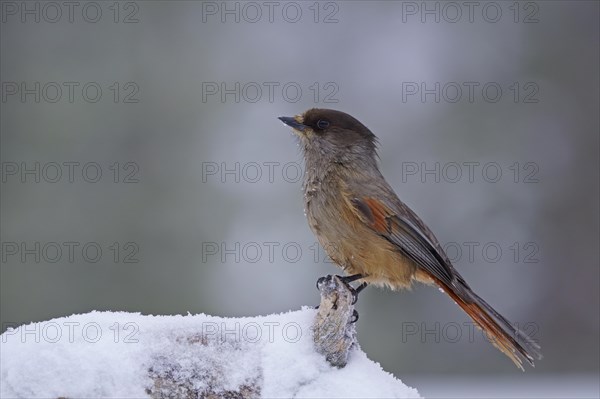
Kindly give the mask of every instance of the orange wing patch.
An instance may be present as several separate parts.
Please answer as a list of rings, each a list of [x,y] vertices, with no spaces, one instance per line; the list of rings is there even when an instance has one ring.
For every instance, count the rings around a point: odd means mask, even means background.
[[[364,200],[373,215],[372,228],[382,233],[389,233],[389,221],[388,217],[392,214],[379,200],[368,198]]]
[[[369,226],[380,233],[390,233],[390,228],[388,217],[393,214],[385,205],[376,199],[372,198],[366,198],[362,200],[357,198],[352,199],[352,203],[357,210],[362,214],[368,223]]]

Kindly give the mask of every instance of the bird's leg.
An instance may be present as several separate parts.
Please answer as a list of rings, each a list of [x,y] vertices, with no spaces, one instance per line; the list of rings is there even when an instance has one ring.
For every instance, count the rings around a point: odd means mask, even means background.
[[[356,275],[345,276],[339,277],[340,279],[346,286],[351,292],[353,296],[353,300],[352,304],[356,303],[358,299],[358,295],[363,289],[367,287],[367,283],[365,282],[361,283],[357,288],[352,287],[350,284],[352,282],[360,279],[365,277],[364,275],[360,274],[354,274]]]
[[[358,294],[367,287],[368,283],[364,282],[363,282],[355,289],[353,289],[353,303],[351,304],[355,304],[357,302],[358,298]]]
[[[360,274],[356,274],[348,276],[338,276],[342,282],[346,284],[353,282],[364,277],[363,275],[359,273]]]

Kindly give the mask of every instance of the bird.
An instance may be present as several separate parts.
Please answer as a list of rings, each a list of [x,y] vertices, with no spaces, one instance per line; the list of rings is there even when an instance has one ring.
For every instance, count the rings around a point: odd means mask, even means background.
[[[361,283],[353,291],[356,295],[368,285],[387,287],[395,291],[410,287],[415,282],[436,286],[450,297],[474,321],[475,325],[486,333],[491,343],[512,360],[517,367],[524,371],[523,359],[534,367],[534,361],[542,358],[539,344],[512,324],[472,290],[465,280],[454,267],[436,237],[416,213],[400,200],[379,170],[376,137],[365,125],[347,113],[330,109],[312,108],[297,116],[277,118],[290,127],[298,140],[304,157],[305,169],[303,186],[305,213],[310,228],[329,257],[344,272],[343,281],[346,285],[355,281]]]

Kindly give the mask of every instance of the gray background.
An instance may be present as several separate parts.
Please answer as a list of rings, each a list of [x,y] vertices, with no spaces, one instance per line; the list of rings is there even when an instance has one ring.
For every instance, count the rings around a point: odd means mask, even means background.
[[[54,24],[55,11],[29,1],[28,7],[40,7],[40,22],[3,11],[1,29],[1,157],[4,176],[1,187],[1,331],[12,325],[94,310],[116,310],[156,314],[206,313],[224,316],[269,314],[316,304],[319,297],[314,285],[319,276],[337,272],[317,247],[302,214],[301,184],[296,177],[302,156],[291,133],[275,117],[296,114],[312,107],[336,108],[354,115],[379,136],[382,171],[399,196],[429,224],[471,286],[509,319],[526,327],[542,345],[545,358],[523,376],[477,332],[471,341],[466,316],[436,289],[418,286],[410,292],[396,293],[369,288],[360,297],[358,330],[362,349],[396,376],[443,373],[502,374],[520,379],[542,376],[599,373],[599,279],[598,2],[521,2],[516,23],[513,2],[496,2],[482,13],[486,2],[479,3],[470,22],[467,7],[461,6],[462,16],[443,3],[377,2],[360,1],[321,3],[316,23],[313,2],[297,2],[303,16],[293,24],[295,7],[280,1],[270,22],[267,7],[259,2],[263,14],[254,22],[257,8],[239,2],[239,23],[233,15],[208,15],[200,2],[140,1],[120,4],[116,24],[113,3],[97,3],[103,12],[97,23],[82,18],[83,1],[69,22],[66,8]],[[6,253],[12,243],[36,244],[78,242],[72,263],[64,251],[58,262],[49,262],[50,251],[39,259]],[[237,103],[234,95],[208,95],[206,82],[247,88]],[[440,99],[407,95],[406,88],[424,82],[430,89],[440,82]],[[65,166],[57,183],[48,181],[54,174],[51,163],[80,162],[70,183]],[[103,175],[96,184],[84,181],[81,166],[96,161]],[[80,249],[88,242],[97,243],[103,251],[98,263],[85,260]],[[82,87],[92,81],[102,88],[102,97],[95,104],[82,96]],[[24,81],[30,88],[40,81],[40,102],[31,95],[8,95]],[[10,175],[12,165],[31,167],[40,162],[40,183],[31,175]],[[207,242],[239,249],[235,255],[207,254]],[[482,86],[489,82],[503,90],[497,103],[482,94]],[[405,13],[413,6],[440,10],[439,22],[431,15]],[[127,242],[137,245],[136,263],[124,263]],[[300,86],[303,94],[294,102],[294,89],[281,93],[286,82]],[[54,95],[52,81],[64,88],[60,101],[50,102]],[[462,99],[451,103],[455,93],[448,81],[463,87]],[[72,103],[63,82],[77,82]],[[478,162],[471,183],[464,162]],[[277,82],[272,102],[264,82]],[[472,102],[464,82],[477,82]],[[440,178],[420,171],[434,168],[440,164]],[[503,173],[495,183],[496,168],[482,170],[490,162]],[[110,166],[119,161],[118,184]],[[498,7],[502,12],[498,22],[489,22]],[[123,101],[135,87],[135,103]],[[131,170],[138,182],[122,182]],[[113,99],[115,81],[120,85],[118,102]],[[262,96],[254,102],[256,85],[263,87]],[[108,246],[119,243],[119,260]],[[468,255],[469,242],[477,243],[471,260]],[[456,164],[461,165],[462,176],[454,181]],[[205,173],[215,166],[220,170],[215,175]],[[521,88],[515,102],[514,82]],[[138,22],[123,23],[128,14]],[[419,174],[406,174],[416,164]],[[275,162],[270,180],[268,162]],[[275,246],[272,259],[266,245]],[[128,169],[132,161],[140,170]],[[495,247],[503,252],[495,259]]]

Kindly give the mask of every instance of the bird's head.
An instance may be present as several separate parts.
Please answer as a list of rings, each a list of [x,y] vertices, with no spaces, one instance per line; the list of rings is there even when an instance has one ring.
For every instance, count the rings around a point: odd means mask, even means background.
[[[312,108],[302,114],[291,117],[279,117],[281,121],[292,128],[294,133],[299,139],[306,156],[310,157],[314,156],[331,158],[337,160],[357,156],[375,159],[376,137],[369,129],[356,119],[348,114],[336,110]]]

